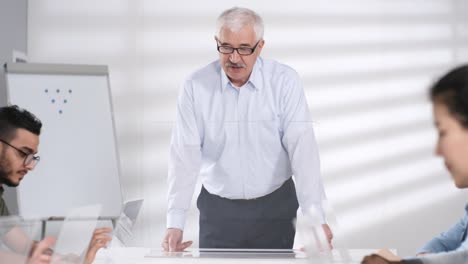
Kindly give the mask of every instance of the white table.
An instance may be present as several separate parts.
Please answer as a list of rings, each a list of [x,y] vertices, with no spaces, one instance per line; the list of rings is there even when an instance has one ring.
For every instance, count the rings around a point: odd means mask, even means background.
[[[293,264],[320,263],[347,263],[351,264],[360,263],[362,257],[376,251],[372,249],[353,249],[348,251],[352,260],[351,262],[342,262],[340,255],[336,250],[332,251],[332,256],[321,258],[308,259],[305,253],[297,250],[288,253],[282,252],[274,252],[267,250],[254,250],[249,252],[234,250],[226,250],[210,252],[202,252],[198,249],[190,249],[189,251],[172,254],[164,252],[160,249],[142,248],[110,248],[99,251],[94,264],[142,264],[157,263],[172,264],[211,263],[222,264],[247,263],[264,264],[271,263],[278,264],[289,263]],[[332,260],[323,262],[325,260]]]

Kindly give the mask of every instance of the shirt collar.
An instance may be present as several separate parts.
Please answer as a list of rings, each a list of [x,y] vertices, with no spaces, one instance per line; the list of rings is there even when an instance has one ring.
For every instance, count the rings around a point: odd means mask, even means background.
[[[261,69],[263,65],[263,60],[259,57],[258,57],[255,63],[248,81],[247,82],[247,83],[243,86],[248,85],[247,87],[252,87],[252,89],[259,90],[263,87],[263,81],[261,71]],[[221,76],[221,89],[223,93],[229,86],[235,87],[234,86],[229,79],[224,71],[222,67],[221,68],[220,74]]]

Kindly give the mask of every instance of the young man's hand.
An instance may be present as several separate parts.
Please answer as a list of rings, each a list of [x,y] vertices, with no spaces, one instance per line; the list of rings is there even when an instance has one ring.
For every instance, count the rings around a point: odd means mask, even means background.
[[[56,240],[55,238],[51,237],[46,237],[46,238],[39,242],[35,244],[27,261],[27,264],[46,264],[50,263],[51,259],[51,252],[50,247],[54,245]]]
[[[91,264],[94,260],[98,250],[102,248],[106,247],[107,243],[112,239],[110,235],[113,229],[105,227],[107,228],[100,228],[95,230],[94,232],[86,253],[84,264]]]

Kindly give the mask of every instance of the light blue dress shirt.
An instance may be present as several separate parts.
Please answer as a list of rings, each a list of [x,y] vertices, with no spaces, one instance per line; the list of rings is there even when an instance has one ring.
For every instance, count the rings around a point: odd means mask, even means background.
[[[241,87],[235,87],[229,80],[217,60],[194,73],[186,79],[178,99],[176,122],[172,132],[168,179],[169,185],[167,227],[183,229],[187,212],[189,208],[198,176],[200,175],[202,183],[208,192],[229,199],[251,199],[264,196],[276,190],[288,179],[294,175],[299,203],[303,210],[317,209],[324,222],[324,217],[321,204],[325,197],[320,171],[319,158],[311,118],[300,78],[292,68],[274,61],[263,59],[259,57],[254,66],[248,82]]]
[[[426,252],[437,253],[441,252],[458,251],[468,250],[468,242],[466,238],[467,234],[468,216],[468,204],[465,207],[465,215],[458,222],[445,232],[437,236],[431,240],[425,245],[420,249],[418,253]]]
[[[468,250],[461,250],[459,251],[446,252],[434,254],[428,254],[420,257],[410,258],[405,258],[403,261],[404,264],[468,264]]]

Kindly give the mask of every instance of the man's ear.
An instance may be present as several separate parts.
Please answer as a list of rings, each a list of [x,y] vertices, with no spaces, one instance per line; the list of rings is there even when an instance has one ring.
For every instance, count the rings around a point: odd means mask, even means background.
[[[259,48],[263,48],[263,47],[265,44],[265,40],[262,39],[258,45],[261,47]]]
[[[258,53],[259,54],[260,54],[265,43],[266,42],[262,39],[258,44],[256,50]]]

